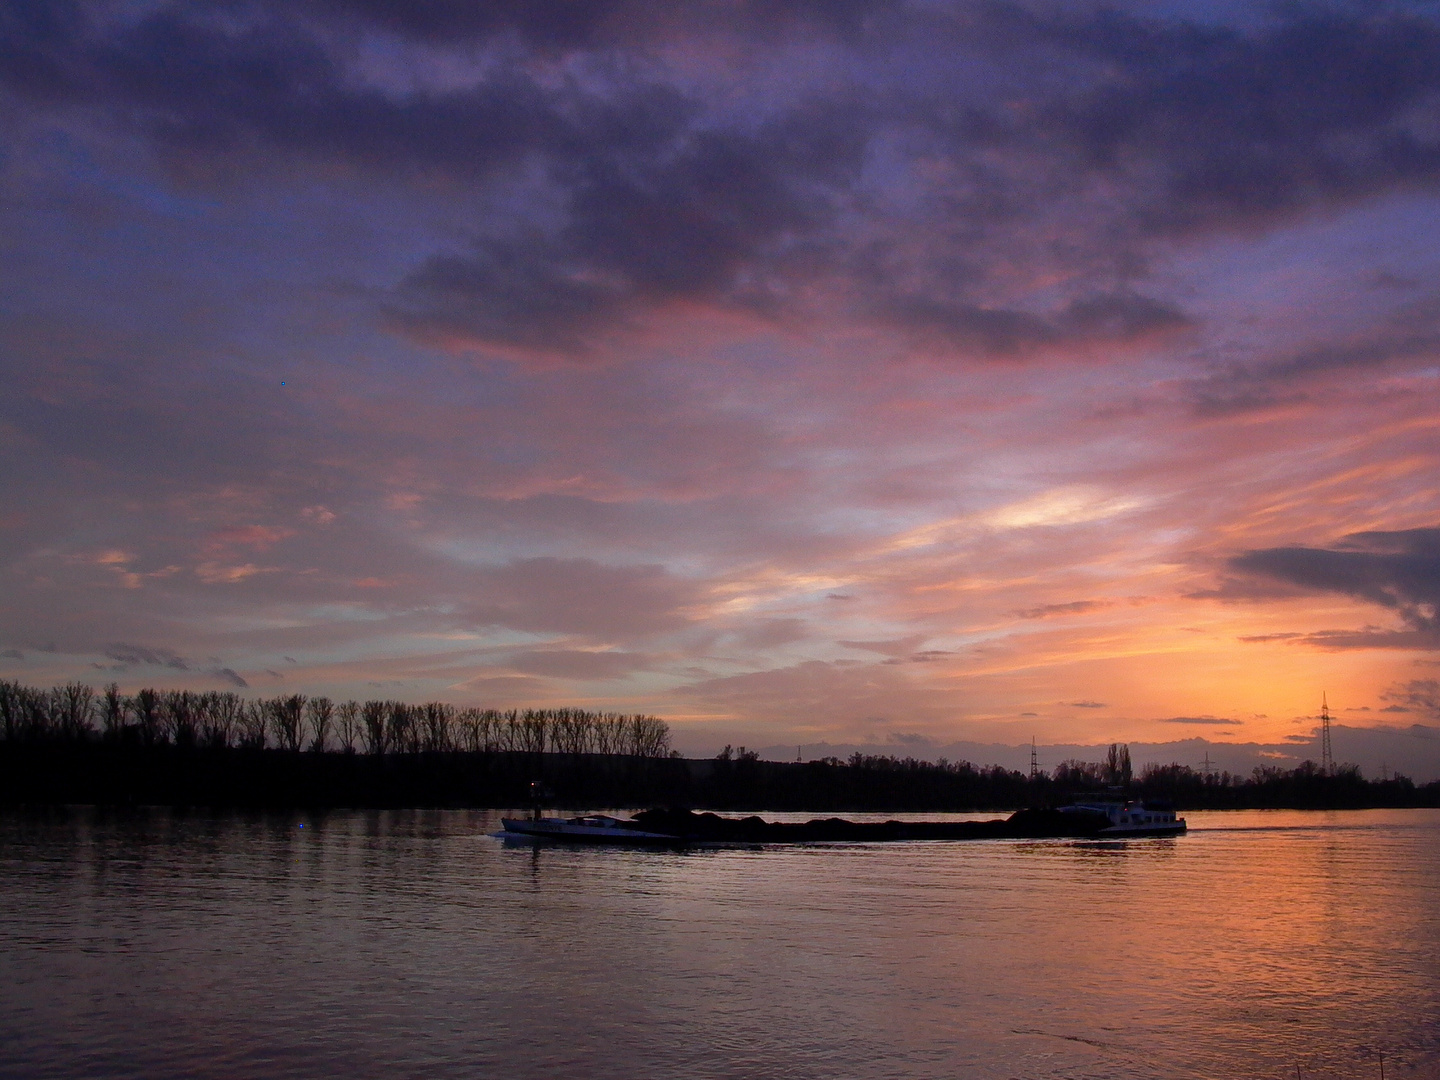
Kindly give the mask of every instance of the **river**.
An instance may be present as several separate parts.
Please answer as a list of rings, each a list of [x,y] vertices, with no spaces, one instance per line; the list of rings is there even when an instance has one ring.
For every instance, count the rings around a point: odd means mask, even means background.
[[[1440,1076],[1440,810],[1191,812],[1185,837],[1111,843],[1002,841],[811,846],[681,852],[506,845],[491,837],[499,814],[487,811],[335,812],[322,815],[246,815],[77,809],[0,814],[0,1077],[191,1077],[516,1078],[1060,1078],[1378,1077],[1392,1078]]]

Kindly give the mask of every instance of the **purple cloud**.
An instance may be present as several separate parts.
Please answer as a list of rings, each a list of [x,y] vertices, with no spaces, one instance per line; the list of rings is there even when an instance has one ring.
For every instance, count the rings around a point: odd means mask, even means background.
[[[1440,620],[1436,620],[1440,597],[1440,528],[1420,528],[1401,531],[1353,533],[1334,549],[1286,547],[1249,551],[1230,560],[1232,570],[1310,591],[1340,593],[1394,610],[1408,626],[1408,631],[1367,630],[1358,632],[1328,631],[1306,636],[1306,642],[1334,648],[1371,647],[1434,648],[1440,641]]]
[[[1141,737],[1171,719],[1237,716],[1274,746],[1327,675],[1325,650],[1351,649],[1349,697],[1379,707],[1395,675],[1366,649],[1435,648],[1435,377],[1440,23],[1420,8],[1304,3],[1240,14],[1000,3],[667,5],[631,0],[574,5],[327,0],[79,5],[53,0],[0,12],[0,251],[8,283],[0,337],[0,599],[11,671],[47,684],[84,675],[202,688],[251,682],[340,697],[369,692],[511,706],[586,703],[674,715],[687,725],[886,747],[887,732],[1082,745]]]

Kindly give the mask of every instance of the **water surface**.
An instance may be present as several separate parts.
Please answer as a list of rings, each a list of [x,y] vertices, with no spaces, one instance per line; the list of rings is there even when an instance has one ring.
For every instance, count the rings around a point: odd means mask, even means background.
[[[187,815],[158,810],[120,815],[78,809],[0,816],[0,1075],[7,1077],[584,1077],[588,1080],[709,1077],[1215,1078],[1378,1077],[1381,1051],[1387,1077],[1440,1077],[1440,811],[1192,813],[1187,837],[1105,843],[1004,841],[852,845],[676,852],[502,845],[495,812],[345,812],[314,816]]]

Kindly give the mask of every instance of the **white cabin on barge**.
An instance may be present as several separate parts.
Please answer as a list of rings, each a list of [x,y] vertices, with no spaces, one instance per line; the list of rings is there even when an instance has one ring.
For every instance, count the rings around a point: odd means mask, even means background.
[[[1109,819],[1110,825],[1099,830],[1097,835],[1105,837],[1139,837],[1179,835],[1187,830],[1185,819],[1178,817],[1170,804],[1156,801],[1145,802],[1107,799],[1086,799],[1061,808],[1060,813],[1082,813],[1103,815]]]

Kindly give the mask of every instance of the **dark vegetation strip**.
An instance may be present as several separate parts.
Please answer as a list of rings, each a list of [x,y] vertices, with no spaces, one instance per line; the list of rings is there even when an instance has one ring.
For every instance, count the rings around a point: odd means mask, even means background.
[[[459,709],[447,703],[410,704],[391,700],[334,703],[330,698],[294,695],[248,700],[232,692],[159,691],[146,688],[126,697],[113,682],[97,695],[91,686],[74,682],[46,690],[0,680],[0,738],[7,744],[74,744],[95,741],[126,746],[229,749],[362,753],[372,756],[463,751],[475,753],[520,752],[664,757],[670,754],[669,726],[656,717],[593,712],[578,709],[508,710]]]
[[[343,702],[295,695],[249,700],[232,693],[142,690],[123,696],[113,683],[100,692],[76,682],[45,691],[0,680],[0,804],[87,804],[279,808],[439,806],[500,808],[526,805],[536,780],[551,792],[546,805],[561,807],[691,806],[725,810],[869,811],[1005,810],[1062,805],[1078,794],[1106,789],[1134,798],[1169,800],[1180,808],[1440,806],[1440,782],[1417,786],[1404,776],[1368,782],[1353,765],[1326,774],[1310,761],[1293,770],[1259,767],[1250,776],[1198,772],[1182,765],[1149,766],[1134,776],[1127,748],[1112,746],[1104,763],[1069,761],[1035,776],[997,766],[864,755],[799,763],[761,762],[753,751],[726,749],[714,759],[686,760],[670,749],[668,724],[654,717],[569,709],[497,711],[391,701]]]

